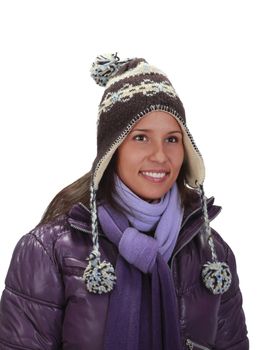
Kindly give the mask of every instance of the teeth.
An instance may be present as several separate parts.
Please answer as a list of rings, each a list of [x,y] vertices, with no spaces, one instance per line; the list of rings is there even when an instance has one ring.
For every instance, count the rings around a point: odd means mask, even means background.
[[[158,173],[146,172],[142,172],[142,174],[144,174],[148,176],[150,176],[156,178],[160,178],[164,177],[166,173]]]

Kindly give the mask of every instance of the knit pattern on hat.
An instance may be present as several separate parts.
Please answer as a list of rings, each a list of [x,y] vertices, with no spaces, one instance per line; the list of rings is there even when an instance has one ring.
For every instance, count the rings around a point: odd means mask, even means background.
[[[91,74],[95,81],[101,85],[106,87],[99,105],[97,121],[97,156],[92,167],[92,172],[94,175],[94,188],[97,189],[101,178],[115,151],[127,136],[134,125],[144,116],[148,113],[155,110],[160,110],[168,112],[177,120],[183,131],[184,146],[186,151],[186,175],[187,183],[193,187],[197,187],[196,182],[203,183],[205,175],[204,163],[200,152],[186,124],[185,111],[182,102],[166,74],[142,58],[127,59],[123,61],[119,60],[116,54],[98,56],[97,60],[93,63],[91,70]]]

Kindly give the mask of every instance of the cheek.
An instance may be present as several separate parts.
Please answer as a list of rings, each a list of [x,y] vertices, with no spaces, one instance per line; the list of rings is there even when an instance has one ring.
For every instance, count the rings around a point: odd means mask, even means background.
[[[184,158],[185,154],[184,156],[184,151],[182,147],[179,147],[176,151],[175,148],[171,154],[171,158],[174,166],[180,168],[183,162]]]
[[[128,144],[124,144],[118,148],[117,155],[117,170],[121,173],[128,173],[132,171],[130,170],[135,170],[135,166],[136,167],[140,164],[140,160],[141,158],[139,153],[135,150]]]

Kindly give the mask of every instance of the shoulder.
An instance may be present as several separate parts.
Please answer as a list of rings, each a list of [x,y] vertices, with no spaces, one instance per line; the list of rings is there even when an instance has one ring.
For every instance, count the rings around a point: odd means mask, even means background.
[[[61,276],[55,253],[55,245],[58,239],[67,232],[66,217],[61,217],[51,222],[38,226],[22,236],[17,243],[14,249],[9,267],[5,281],[6,287],[9,293],[41,302],[47,301],[53,305],[59,305],[63,303]],[[51,288],[45,288],[46,286],[51,286]]]
[[[212,228],[211,227],[212,235],[216,248],[218,259],[218,260],[226,262],[229,266],[232,277],[232,281],[231,286],[227,292],[223,294],[223,299],[228,299],[236,294],[236,293],[239,289],[239,279],[237,270],[237,266],[235,254],[232,248],[219,233]]]
[[[39,265],[43,269],[42,265],[48,265],[48,266],[58,270],[58,258],[56,252],[56,246],[58,246],[60,241],[67,236],[70,235],[70,227],[67,221],[67,215],[62,215],[47,223],[38,225],[31,230],[20,237],[13,251],[12,257],[9,270],[15,271],[19,265],[25,270],[34,268],[38,269]]]
[[[222,251],[222,257],[227,260],[228,260],[230,256],[235,256],[233,251],[231,247],[227,241],[223,238],[221,234],[219,234],[216,230],[211,227],[211,231],[213,240],[214,240],[216,249]]]
[[[38,225],[30,231],[21,237],[14,251],[15,256],[21,255],[21,260],[30,261],[34,264],[41,261],[41,253],[44,257],[42,262],[46,264],[50,263],[56,271],[62,274],[64,267],[64,263],[68,257],[72,257],[76,259],[81,259],[85,261],[90,252],[92,244],[91,235],[72,227],[69,221],[69,214],[63,214],[47,223]]]
[[[68,223],[68,219],[66,214],[64,214],[59,216],[51,221],[47,223],[38,225],[25,235],[26,239],[30,240],[35,241],[43,247],[50,257],[53,253],[53,248],[57,243],[59,241],[65,236],[70,235],[70,226]]]

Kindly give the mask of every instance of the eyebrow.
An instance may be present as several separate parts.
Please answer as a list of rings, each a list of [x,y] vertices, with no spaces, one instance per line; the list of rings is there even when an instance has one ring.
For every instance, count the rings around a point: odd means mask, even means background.
[[[135,129],[130,132],[139,131],[150,132],[153,130],[147,129]],[[182,132],[178,130],[174,130],[176,131],[171,131],[166,134],[178,133],[182,134]]]

